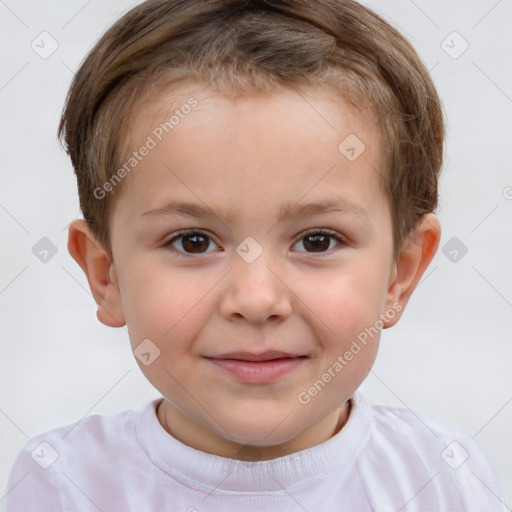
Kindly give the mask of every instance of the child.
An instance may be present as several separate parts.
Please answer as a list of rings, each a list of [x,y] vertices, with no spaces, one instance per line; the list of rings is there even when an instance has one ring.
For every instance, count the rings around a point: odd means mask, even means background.
[[[353,1],[150,0],[137,6],[111,27],[84,61],[72,85],[59,129],[77,176],[83,219],[70,224],[68,249],[87,276],[102,324],[128,327],[131,346],[142,372],[163,396],[139,412],[129,410],[113,416],[93,416],[32,438],[18,457],[10,477],[5,510],[14,511],[446,511],[503,511],[501,487],[488,461],[469,435],[403,408],[373,406],[358,390],[376,358],[381,330],[395,325],[438,247],[441,229],[435,214],[438,176],[442,163],[444,125],[440,103],[429,74],[408,42],[374,12]]]

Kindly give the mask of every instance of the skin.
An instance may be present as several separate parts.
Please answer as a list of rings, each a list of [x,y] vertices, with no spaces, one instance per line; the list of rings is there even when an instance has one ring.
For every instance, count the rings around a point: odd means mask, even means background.
[[[303,450],[326,441],[342,428],[349,416],[349,399],[370,371],[378,351],[380,331],[305,405],[298,400],[298,394],[309,389],[350,347],[359,334],[385,315],[381,326],[388,328],[398,321],[411,294],[437,250],[440,236],[439,220],[432,214],[425,215],[396,260],[393,256],[390,208],[376,169],[382,169],[381,141],[373,120],[323,89],[310,88],[300,95],[293,89],[277,89],[270,94],[249,94],[235,101],[197,84],[187,84],[133,113],[130,145],[138,149],[157,125],[170,117],[163,111],[174,101],[182,105],[192,95],[199,103],[138,165],[123,182],[110,217],[112,258],[96,241],[83,220],[74,221],[69,228],[69,251],[85,272],[98,307],[98,320],[111,327],[128,326],[132,350],[148,338],[161,352],[147,367],[138,360],[142,372],[164,397],[157,414],[164,429],[184,443],[201,451],[235,459],[247,445],[256,446],[258,460],[270,459]],[[205,358],[233,351],[261,352],[276,350],[305,356],[294,369],[273,382],[253,383],[240,381]],[[278,210],[285,204],[297,205],[327,199],[342,200],[353,207],[290,219],[280,219]],[[202,218],[145,213],[176,200],[209,206],[217,215]],[[349,134],[356,134],[367,147],[355,161],[349,161],[337,148]],[[235,250],[250,235],[264,251],[251,263],[246,262]],[[187,237],[165,245],[183,229],[201,230],[198,250]],[[342,236],[341,244],[331,237],[321,238],[320,249],[310,242],[322,227]],[[224,220],[221,211],[229,209],[234,218]],[[394,308],[393,319],[385,313]]]

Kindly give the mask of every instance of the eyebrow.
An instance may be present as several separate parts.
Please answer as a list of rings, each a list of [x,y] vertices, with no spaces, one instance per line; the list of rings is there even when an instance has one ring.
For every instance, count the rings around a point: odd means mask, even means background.
[[[372,219],[368,211],[358,204],[343,198],[329,198],[321,201],[301,204],[299,203],[290,203],[283,205],[280,209],[278,218],[280,222],[293,220],[310,216],[334,212],[350,214],[358,216],[371,223],[373,223]],[[232,224],[240,216],[232,209],[214,211],[205,204],[171,201],[161,206],[154,208],[143,213],[141,217],[166,216],[174,216],[172,215],[195,217],[195,218],[216,217],[228,224]]]

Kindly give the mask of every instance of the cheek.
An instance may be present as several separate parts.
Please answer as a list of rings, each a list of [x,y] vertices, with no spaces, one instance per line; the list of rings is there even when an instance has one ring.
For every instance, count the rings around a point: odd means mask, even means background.
[[[164,394],[186,402],[187,394],[183,390],[181,383],[187,382],[194,373],[193,361],[190,357],[190,350],[207,317],[205,310],[208,306],[208,292],[215,282],[207,278],[194,278],[188,273],[162,265],[130,266],[130,277],[123,288],[123,301],[131,346],[140,369],[149,381]],[[141,355],[149,352],[154,359],[147,366]]]
[[[337,345],[345,343],[356,337],[362,331],[366,328],[374,325],[379,318],[385,300],[387,287],[387,274],[377,265],[372,265],[369,261],[364,264],[357,263],[335,273],[331,272],[325,279],[305,279],[297,290],[297,294],[309,308],[310,314],[317,319],[315,323],[323,333],[322,338],[329,340],[329,344]]]
[[[153,340],[164,350],[172,345],[173,349],[179,351],[179,346],[192,336],[189,330],[197,331],[202,327],[198,316],[206,294],[213,285],[207,277],[194,279],[189,273],[159,265],[146,265],[144,266],[131,266],[130,275],[122,291],[124,308],[132,346],[137,345],[143,339],[148,338]]]

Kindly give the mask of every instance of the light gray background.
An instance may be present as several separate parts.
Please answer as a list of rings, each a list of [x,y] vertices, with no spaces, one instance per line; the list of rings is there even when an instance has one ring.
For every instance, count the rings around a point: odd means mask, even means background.
[[[511,161],[512,120],[512,1],[373,0],[367,3],[405,34],[425,61],[438,88],[449,121],[439,214],[443,230],[441,247],[455,236],[469,249],[463,257],[459,251],[455,263],[439,250],[399,324],[383,334],[379,358],[362,388],[376,403],[405,406],[462,428],[475,438],[495,466],[505,492],[507,506],[512,506],[511,456],[512,393],[511,350],[512,314],[511,231],[512,195]],[[71,423],[91,414],[113,414],[128,408],[141,409],[147,401],[160,396],[142,376],[129,347],[127,330],[107,328],[96,319],[96,309],[85,276],[67,252],[67,224],[79,216],[78,199],[72,165],[56,140],[57,126],[64,99],[74,71],[103,31],[137,2],[113,1],[48,1],[0,0],[1,73],[0,78],[2,184],[0,194],[1,255],[0,296],[2,341],[0,419],[2,446],[0,482],[3,489],[13,460],[28,438],[45,430]],[[44,264],[31,251],[42,237],[50,238],[58,252]],[[51,50],[51,40],[39,34],[46,30],[59,44],[53,54],[44,59],[30,47],[34,39],[40,52]],[[454,58],[464,47],[464,39],[470,45],[464,53]]]

